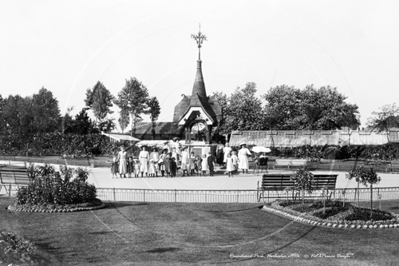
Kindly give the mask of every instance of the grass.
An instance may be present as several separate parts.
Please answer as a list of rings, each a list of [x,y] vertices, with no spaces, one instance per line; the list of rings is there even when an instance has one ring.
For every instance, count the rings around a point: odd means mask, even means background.
[[[261,210],[259,204],[206,204],[164,203],[107,203],[107,208],[93,211],[70,213],[15,213],[4,209],[11,203],[9,199],[0,197],[0,228],[16,233],[31,241],[38,247],[37,254],[43,265],[146,265],[150,264],[171,265],[201,264],[206,265],[232,264],[237,265],[322,265],[380,265],[386,262],[395,262],[399,254],[397,247],[399,229],[357,230],[349,230],[314,227],[294,222]],[[329,255],[353,253],[350,258],[325,258]],[[390,203],[390,209],[399,207],[399,201]],[[314,255],[314,258],[304,258],[305,254]]]

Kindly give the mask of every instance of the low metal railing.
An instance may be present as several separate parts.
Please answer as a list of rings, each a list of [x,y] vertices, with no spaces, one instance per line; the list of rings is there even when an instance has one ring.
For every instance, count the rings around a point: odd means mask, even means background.
[[[149,202],[169,202],[214,203],[258,203],[258,190],[178,190],[156,189],[136,189],[114,188],[97,188],[97,195],[101,200],[118,201]],[[328,191],[332,199],[346,201],[370,201],[370,188],[349,188],[347,189],[337,189]],[[399,187],[393,187],[389,188],[373,188],[373,197],[374,201],[385,200],[394,200],[399,199]],[[262,201],[267,202],[273,201],[277,199],[292,199],[292,192],[276,191],[265,191]],[[306,199],[315,198],[322,198],[322,191],[313,191],[313,194],[305,194]]]

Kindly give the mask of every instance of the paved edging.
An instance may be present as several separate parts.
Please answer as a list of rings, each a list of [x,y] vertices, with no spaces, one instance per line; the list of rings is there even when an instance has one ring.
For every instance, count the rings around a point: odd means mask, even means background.
[[[286,217],[298,222],[314,226],[334,228],[349,229],[374,229],[395,228],[399,228],[399,223],[397,215],[395,221],[391,220],[387,222],[375,222],[368,224],[359,224],[355,222],[351,222],[349,221],[345,223],[341,222],[327,221],[321,221],[316,218],[312,219],[308,217],[304,217],[303,218],[304,214],[300,214],[296,215],[296,214],[289,213],[283,210],[276,209],[272,207],[264,205],[262,210],[267,211],[280,216]],[[295,211],[290,210],[294,213]]]

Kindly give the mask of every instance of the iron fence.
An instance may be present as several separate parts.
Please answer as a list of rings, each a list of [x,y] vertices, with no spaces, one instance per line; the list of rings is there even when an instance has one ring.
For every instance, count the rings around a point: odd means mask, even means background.
[[[136,189],[114,188],[97,188],[97,197],[102,200],[117,201],[150,202],[171,202],[204,203],[259,203],[259,194],[257,190],[178,190],[156,189]],[[352,202],[359,201],[370,201],[370,188],[349,188],[347,189],[337,189],[328,191],[328,195],[335,200],[348,201]],[[393,200],[399,199],[399,187],[386,188],[373,188],[373,197],[374,201]],[[265,191],[262,202],[269,202],[278,199],[291,199],[293,195],[289,192],[281,191]],[[324,198],[323,191],[314,191],[310,194],[305,194],[305,199]]]

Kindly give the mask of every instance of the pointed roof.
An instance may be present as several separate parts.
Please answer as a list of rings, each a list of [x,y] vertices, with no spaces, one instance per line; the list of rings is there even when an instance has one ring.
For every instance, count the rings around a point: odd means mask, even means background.
[[[202,65],[201,67],[202,62],[201,60],[197,60],[197,69],[194,83],[191,96],[197,95],[202,98],[206,98],[207,97],[206,92],[203,75],[202,72]]]

